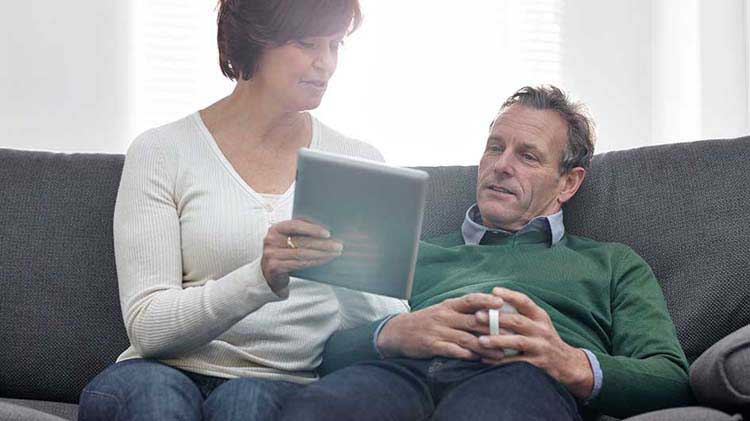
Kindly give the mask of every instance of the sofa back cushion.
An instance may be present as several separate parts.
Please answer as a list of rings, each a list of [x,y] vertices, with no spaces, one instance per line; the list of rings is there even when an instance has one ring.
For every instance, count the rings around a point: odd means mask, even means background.
[[[0,149],[0,397],[77,402],[80,391],[93,376],[115,360],[128,344],[119,305],[112,235],[112,215],[123,162],[122,155],[76,154],[70,155]]]
[[[660,282],[682,346],[691,362],[716,341],[750,322],[750,180],[750,137],[736,139],[704,141],[648,147],[596,155],[580,191],[563,209],[567,232],[603,241],[628,244],[649,263]],[[435,167],[426,169],[432,176],[422,238],[427,238],[458,229],[468,206],[475,201],[476,167]]]
[[[119,307],[112,235],[112,216],[124,157],[120,155],[78,154],[70,155],[0,149],[0,397],[76,402],[82,387],[129,346]],[[604,241],[615,241],[630,245],[652,266],[662,286],[682,344],[691,362],[716,341],[750,322],[750,184],[750,137],[659,146],[597,155],[578,195],[564,208],[567,232]],[[475,201],[476,167],[428,167],[431,178],[422,238],[428,238],[458,229],[468,206]]]

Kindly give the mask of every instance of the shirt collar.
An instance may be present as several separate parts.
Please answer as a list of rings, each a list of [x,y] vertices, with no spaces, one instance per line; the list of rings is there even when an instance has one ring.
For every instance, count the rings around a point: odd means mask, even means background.
[[[474,203],[467,211],[462,227],[462,233],[465,244],[470,245],[478,245],[487,231],[489,231],[513,236],[514,232],[507,231],[500,229],[491,229],[482,225],[482,221],[478,206]],[[516,233],[523,233],[533,231],[543,231],[549,233],[550,243],[550,247],[558,243],[562,238],[565,232],[563,220],[563,211],[561,210],[556,213],[551,215],[535,217],[520,230]]]

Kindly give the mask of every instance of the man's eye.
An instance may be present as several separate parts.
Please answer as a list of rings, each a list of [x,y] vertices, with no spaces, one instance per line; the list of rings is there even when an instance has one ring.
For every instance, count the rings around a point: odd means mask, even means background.
[[[502,152],[502,147],[501,147],[498,145],[490,145],[489,147],[488,145],[487,151],[492,152]]]
[[[538,160],[535,155],[530,154],[526,153],[522,155],[523,159],[528,161],[537,162]]]

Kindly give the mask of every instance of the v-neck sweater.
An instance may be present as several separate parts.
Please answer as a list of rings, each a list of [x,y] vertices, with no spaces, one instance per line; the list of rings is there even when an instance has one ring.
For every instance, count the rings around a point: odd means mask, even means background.
[[[180,369],[224,378],[256,377],[305,383],[315,380],[325,341],[336,330],[350,328],[409,308],[400,300],[336,288],[291,277],[288,298],[279,297],[269,287],[263,275],[260,262],[264,238],[270,225],[290,218],[295,185],[269,201],[247,184],[231,166],[197,112],[175,122],[147,131],[134,140],[128,150],[116,202],[114,220],[114,241],[121,305],[126,329],[131,345],[118,359],[153,358]],[[381,154],[372,146],[343,136],[312,117],[312,133],[310,148],[354,157],[383,161]]]
[[[421,243],[410,302],[413,312],[456,297],[476,292],[489,293],[498,286],[523,293],[546,312],[562,340],[573,347],[589,349],[596,356],[603,373],[603,383],[599,394],[586,404],[593,409],[622,418],[666,407],[689,405],[692,399],[688,375],[688,363],[680,344],[658,281],[647,263],[630,248],[622,244],[597,242],[588,238],[565,234],[556,245],[550,246],[547,233],[540,230],[509,235],[486,235],[479,245],[466,245],[460,231]]]

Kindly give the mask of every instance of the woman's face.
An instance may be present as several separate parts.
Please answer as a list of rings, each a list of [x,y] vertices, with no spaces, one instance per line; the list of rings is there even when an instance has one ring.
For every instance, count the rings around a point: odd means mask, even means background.
[[[328,82],[337,68],[338,52],[344,36],[344,32],[331,35],[308,37],[279,46],[266,48],[260,57],[256,71],[251,80],[259,86],[264,95],[268,95],[269,100],[277,102],[285,111],[300,111],[313,109],[318,107],[327,88]]]

